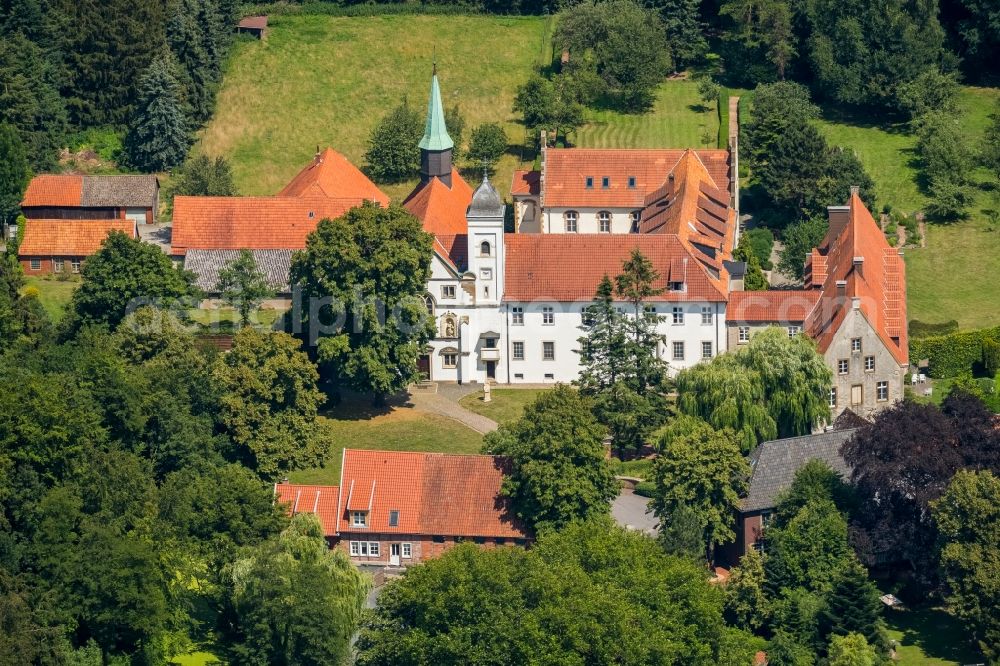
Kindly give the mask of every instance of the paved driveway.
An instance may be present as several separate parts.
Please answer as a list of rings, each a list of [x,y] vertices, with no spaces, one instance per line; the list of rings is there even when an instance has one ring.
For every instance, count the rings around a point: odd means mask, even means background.
[[[656,534],[657,519],[651,512],[647,513],[650,499],[634,494],[631,490],[625,490],[612,502],[612,515],[618,524],[630,529],[640,530],[652,535]]]

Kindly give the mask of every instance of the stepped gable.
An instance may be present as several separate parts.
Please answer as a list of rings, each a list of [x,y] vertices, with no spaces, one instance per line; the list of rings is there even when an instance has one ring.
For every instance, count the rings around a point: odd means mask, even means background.
[[[277,196],[299,197],[323,196],[336,199],[359,199],[375,201],[384,206],[389,206],[389,198],[366,176],[340,153],[329,147],[316,155],[312,162],[304,168],[279,192]]]
[[[908,364],[905,267],[900,251],[890,246],[883,233],[855,189],[851,195],[847,207],[831,208],[829,232],[807,261],[807,282],[820,290],[819,302],[805,323],[805,331],[816,340],[821,353],[827,350],[847,313],[855,304],[868,321],[900,365]]]
[[[661,186],[646,196],[639,229],[641,234],[658,234],[667,233],[676,235],[722,285],[729,284],[724,261],[731,258],[736,228],[735,211],[729,207],[729,195],[718,189],[710,173],[696,152],[687,149],[667,176]]]

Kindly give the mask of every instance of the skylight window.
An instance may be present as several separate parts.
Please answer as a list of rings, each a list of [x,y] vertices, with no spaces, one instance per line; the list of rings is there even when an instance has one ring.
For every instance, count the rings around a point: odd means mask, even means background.
[[[587,178],[586,176],[586,188],[591,189],[593,188],[594,184],[594,180],[592,176],[588,176]]]
[[[602,178],[602,188],[607,190],[610,186],[610,178],[606,176]]]
[[[633,189],[636,187],[636,177],[634,176],[629,176],[628,179],[628,188]]]

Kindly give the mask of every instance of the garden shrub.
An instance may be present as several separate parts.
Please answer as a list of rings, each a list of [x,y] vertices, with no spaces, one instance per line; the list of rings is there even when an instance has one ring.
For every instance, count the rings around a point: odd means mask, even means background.
[[[986,354],[990,354],[990,362],[996,361],[991,343],[995,345],[1000,344],[1000,325],[998,327],[953,333],[944,335],[914,339],[910,340],[910,355],[913,362],[927,359],[929,363],[928,374],[935,378],[953,377],[972,370],[978,366],[985,366]],[[992,351],[986,352],[987,347]]]
[[[650,481],[644,481],[637,484],[634,491],[635,494],[645,497],[652,497],[656,489],[655,483]]]
[[[917,320],[910,320],[908,327],[909,335],[911,339],[947,335],[958,332],[959,326],[957,319],[939,323],[928,323]]]

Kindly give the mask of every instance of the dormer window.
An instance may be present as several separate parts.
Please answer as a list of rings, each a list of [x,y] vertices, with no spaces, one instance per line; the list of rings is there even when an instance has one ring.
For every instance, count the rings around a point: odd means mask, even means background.
[[[491,256],[491,244],[487,241],[482,241],[480,248],[480,252],[481,256],[486,257]]]
[[[610,178],[606,176],[602,178],[602,189],[606,189],[610,188]]]
[[[678,281],[671,281],[669,284],[670,291],[684,291],[684,282]]]
[[[641,216],[641,211],[636,210],[631,212],[630,212],[629,216],[631,225],[630,229],[630,233],[639,233]]]
[[[636,186],[636,177],[634,176],[629,176],[628,179],[628,188],[633,190]]]
[[[585,180],[585,184],[587,189],[593,189],[594,185],[594,178],[591,176],[587,176]]]
[[[351,523],[352,527],[361,527],[363,528],[368,526],[368,511],[353,511],[351,514]]]

